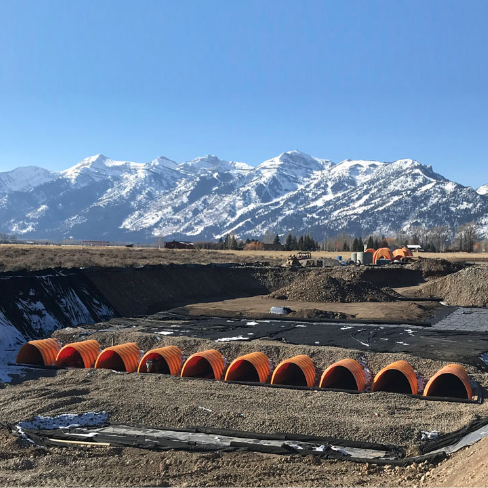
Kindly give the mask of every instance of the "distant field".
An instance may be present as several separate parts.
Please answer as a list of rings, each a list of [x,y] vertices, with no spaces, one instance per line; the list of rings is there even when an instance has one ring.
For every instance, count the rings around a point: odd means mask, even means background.
[[[149,265],[176,263],[176,264],[191,263],[203,264],[216,263],[265,261],[273,265],[282,265],[290,252],[282,251],[234,251],[174,250],[147,248],[104,247],[92,248],[77,246],[54,246],[0,245],[0,271],[38,270],[53,267],[89,267],[93,266],[114,267],[135,267]],[[479,261],[488,263],[488,253],[418,253],[414,257],[427,258],[442,258],[454,261]],[[316,258],[323,257],[336,259],[339,254],[345,259],[351,256],[349,252],[314,252],[311,256]]]

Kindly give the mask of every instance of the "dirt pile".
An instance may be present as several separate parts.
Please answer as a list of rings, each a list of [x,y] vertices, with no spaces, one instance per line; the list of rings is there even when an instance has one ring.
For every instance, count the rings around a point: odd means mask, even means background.
[[[488,307],[488,268],[485,266],[477,266],[475,265],[452,274],[438,279],[422,287],[422,294],[425,296],[438,296],[443,298],[449,305],[456,306],[463,306],[484,307]]]
[[[371,283],[359,280],[353,281],[349,281],[318,272],[311,272],[304,276],[297,277],[297,279],[290,284],[270,294],[271,298],[286,300],[294,300],[310,302],[369,302],[373,301],[382,302],[388,302],[395,301],[402,296],[388,288],[381,288]]]
[[[287,315],[287,317],[291,317],[311,319],[324,319],[345,320],[350,319],[355,317],[341,312],[336,312],[316,309],[315,307],[310,309],[302,309],[298,311],[294,311]]]
[[[468,265],[462,262],[453,262],[442,259],[419,259],[419,260],[411,263],[405,266],[408,269],[421,271],[423,278],[427,280],[444,276],[455,273],[467,267]]]

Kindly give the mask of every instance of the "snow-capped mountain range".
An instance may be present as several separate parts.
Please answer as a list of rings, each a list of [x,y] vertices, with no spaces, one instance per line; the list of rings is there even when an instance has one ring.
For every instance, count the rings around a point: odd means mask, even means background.
[[[357,235],[376,233],[389,235],[413,225],[433,226],[448,225],[453,228],[463,223],[477,221],[482,234],[488,236],[488,184],[476,190],[453,182],[434,172],[431,167],[409,159],[388,162],[348,160],[337,163],[313,157],[298,151],[288,151],[253,168],[245,163],[224,161],[212,154],[179,164],[162,156],[148,163],[116,161],[100,154],[85,159],[69,169],[58,173],[32,166],[0,173],[0,231],[29,239],[43,238],[57,240],[66,238],[139,242],[152,241],[161,235],[164,239],[213,240],[233,231],[241,238],[259,238],[268,231],[282,235],[289,231],[293,233],[309,233],[317,239],[345,232]]]

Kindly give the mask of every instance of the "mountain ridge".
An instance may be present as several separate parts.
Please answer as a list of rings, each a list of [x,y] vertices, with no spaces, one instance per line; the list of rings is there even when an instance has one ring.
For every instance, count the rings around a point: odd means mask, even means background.
[[[452,181],[437,173],[431,167],[410,159],[387,162],[347,159],[337,163],[295,150],[285,152],[254,167],[208,155],[180,163],[163,156],[146,163],[114,160],[102,154],[93,155],[58,173],[35,167],[21,168],[0,174],[0,232],[13,233],[29,238],[44,238],[58,240],[67,238],[133,241],[152,241],[158,237],[193,240],[213,240],[233,231],[241,238],[258,238],[270,231],[277,234],[310,232],[317,239],[345,232],[361,236],[375,232],[389,235],[413,225],[437,226],[448,225],[452,228],[472,220],[478,222],[482,235],[488,235],[488,184],[475,190]],[[12,179],[11,173],[20,177]]]

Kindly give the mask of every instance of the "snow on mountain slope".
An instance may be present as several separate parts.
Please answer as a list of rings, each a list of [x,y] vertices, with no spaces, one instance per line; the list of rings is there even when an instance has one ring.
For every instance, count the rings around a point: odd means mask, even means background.
[[[53,180],[58,177],[57,173],[49,171],[39,167],[33,166],[29,166],[27,167],[22,167],[6,172],[0,172],[0,195],[4,195],[15,191],[19,191],[23,192],[28,191],[34,187]]]
[[[207,155],[203,157],[199,157],[187,162],[179,164],[177,168],[182,171],[190,173],[194,173],[204,171],[210,171],[225,172],[237,170],[238,171],[246,171],[252,169],[252,167],[244,163],[224,161],[214,155]]]
[[[57,178],[25,191],[12,191],[0,198],[0,231],[17,233],[31,237],[59,239],[69,236],[90,239],[149,241],[162,234],[167,238],[200,240],[214,239],[234,230],[240,237],[260,237],[268,230],[281,234],[310,232],[318,239],[344,231],[356,234],[375,232],[390,234],[413,225],[448,225],[452,227],[474,220],[480,224],[482,232],[488,236],[488,199],[474,190],[446,179],[428,167],[408,158],[389,163],[374,161],[346,160],[337,164],[296,151],[288,151],[253,168],[243,163],[228,162],[211,154],[180,164],[163,157],[144,163],[115,161],[102,155],[92,156],[63,172]]]
[[[488,195],[488,184],[484,184],[486,185],[483,185],[476,190],[478,194],[483,195]]]
[[[114,177],[122,175],[125,171],[131,171],[141,169],[145,166],[143,163],[136,163],[125,161],[115,161],[101,154],[86,158],[74,166],[65,171],[61,172],[61,177],[65,178],[78,187],[84,186],[96,181],[99,181],[108,177]]]

